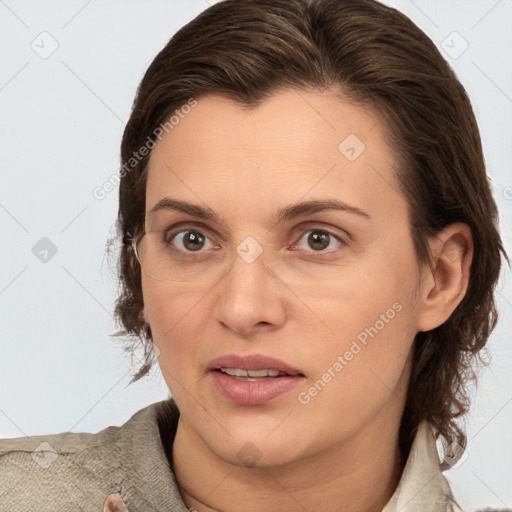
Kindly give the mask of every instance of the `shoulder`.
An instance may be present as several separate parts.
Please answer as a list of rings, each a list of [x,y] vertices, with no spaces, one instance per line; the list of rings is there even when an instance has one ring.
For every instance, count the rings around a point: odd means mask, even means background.
[[[159,432],[159,418],[166,402],[162,400],[138,411],[122,426],[110,426],[97,433],[83,433],[65,432],[48,435],[0,439],[0,500],[2,510],[16,511],[43,510],[102,510],[106,497],[113,493],[126,494],[130,484],[126,478],[138,479],[136,462],[139,455],[147,449],[147,456],[160,466],[167,462],[161,457],[162,447]]]
[[[410,451],[397,488],[382,512],[397,512],[401,511],[422,512],[469,512],[462,509],[453,493],[451,486],[444,472],[451,467],[442,463],[437,447],[433,427],[425,420],[418,425]],[[479,512],[508,512],[505,510],[487,508]]]
[[[104,465],[105,461],[110,459],[111,464],[116,458],[116,448],[119,443],[119,427],[110,427],[96,434],[66,432],[58,434],[0,440],[0,476],[1,502],[4,510],[18,510],[29,509],[35,501],[42,510],[76,505],[82,502],[81,486],[88,488],[90,503],[95,503],[98,510],[102,510],[102,498],[108,490],[102,477],[109,473],[116,480],[111,471],[112,464]]]

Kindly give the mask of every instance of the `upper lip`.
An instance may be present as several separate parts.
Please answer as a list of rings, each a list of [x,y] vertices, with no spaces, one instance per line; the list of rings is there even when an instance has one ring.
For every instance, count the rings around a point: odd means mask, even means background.
[[[208,370],[217,370],[223,367],[228,368],[237,368],[247,370],[255,370],[274,369],[285,373],[289,375],[304,375],[301,371],[275,358],[260,354],[250,354],[246,355],[230,354],[226,354],[211,361],[208,365]]]

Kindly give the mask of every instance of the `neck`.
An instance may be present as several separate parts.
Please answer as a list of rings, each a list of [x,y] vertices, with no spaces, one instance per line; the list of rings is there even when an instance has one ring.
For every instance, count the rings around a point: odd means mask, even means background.
[[[381,512],[398,485],[403,469],[398,440],[400,422],[388,420],[386,424],[379,420],[367,426],[356,435],[316,455],[279,466],[257,467],[241,467],[219,459],[180,416],[173,446],[173,467],[183,500],[190,509],[199,512],[232,512],[242,510],[264,510],[268,512],[299,511],[331,512],[339,511],[341,504],[344,512]]]

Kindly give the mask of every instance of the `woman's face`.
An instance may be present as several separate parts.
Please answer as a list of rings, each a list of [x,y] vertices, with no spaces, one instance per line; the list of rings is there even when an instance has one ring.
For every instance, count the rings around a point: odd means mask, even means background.
[[[181,423],[217,457],[238,465],[274,465],[301,459],[363,435],[379,435],[388,425],[398,426],[403,409],[410,368],[412,343],[420,321],[415,292],[422,281],[410,234],[407,205],[395,182],[392,152],[383,140],[386,130],[378,115],[357,108],[327,93],[285,90],[277,93],[252,111],[220,96],[201,97],[160,141],[150,155],[146,201],[146,231],[183,230],[177,237],[168,237],[170,261],[190,271],[185,282],[163,282],[143,274],[144,303],[165,380],[181,412]],[[180,212],[169,206],[149,213],[164,197],[196,206],[196,211]],[[277,213],[305,202],[343,202],[350,208],[325,208],[316,203],[279,217]],[[200,208],[215,213],[215,218],[196,216]],[[251,371],[282,370],[278,377]],[[182,263],[197,256],[204,259]]]

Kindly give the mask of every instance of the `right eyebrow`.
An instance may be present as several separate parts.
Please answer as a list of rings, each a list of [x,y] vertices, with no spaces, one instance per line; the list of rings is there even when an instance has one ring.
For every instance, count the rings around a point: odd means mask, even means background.
[[[148,213],[154,213],[161,210],[169,210],[187,214],[197,217],[204,220],[214,220],[220,223],[224,221],[212,210],[208,207],[204,207],[166,197],[157,202]]]

